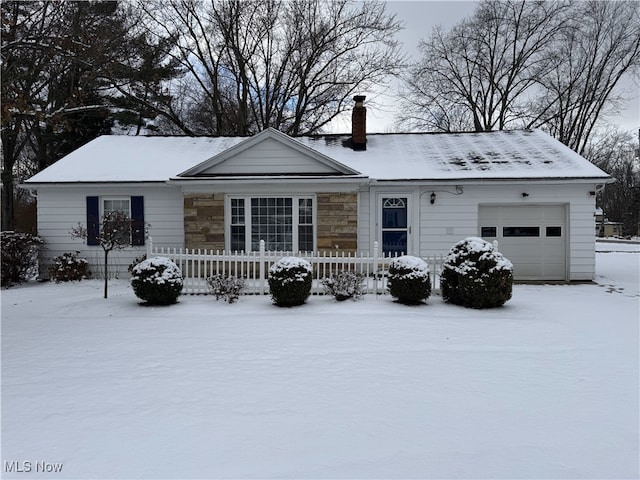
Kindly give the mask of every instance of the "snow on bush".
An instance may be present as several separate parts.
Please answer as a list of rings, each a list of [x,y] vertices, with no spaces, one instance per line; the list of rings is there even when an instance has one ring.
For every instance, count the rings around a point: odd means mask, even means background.
[[[137,264],[132,270],[131,284],[136,296],[150,305],[167,305],[176,303],[183,287],[182,273],[177,265],[166,257],[154,257],[145,260]]]
[[[477,237],[470,237],[455,244],[446,258],[443,264],[441,276],[441,286],[443,301],[472,308],[490,308],[500,306],[510,299],[512,294],[513,274],[513,264],[496,250],[493,244]]]
[[[406,255],[391,260],[389,268],[388,287],[390,294],[400,303],[409,305],[421,303],[423,301],[427,300],[431,293],[431,284],[428,264],[421,259],[413,256]]]
[[[216,296],[216,301],[223,297],[230,304],[238,299],[245,284],[244,279],[233,276],[226,277],[226,278],[221,275],[215,275],[206,279],[212,293]]]
[[[363,274],[355,272],[343,271],[336,274],[331,274],[330,277],[324,278],[321,281],[326,293],[331,295],[338,301],[343,301],[350,298],[357,299],[363,296],[365,292],[364,287],[364,282],[365,278]]]
[[[312,268],[310,263],[303,259],[296,257],[284,257],[270,267],[268,281],[273,302],[278,306],[289,307],[303,304],[311,293],[312,279]]]
[[[142,256],[138,257],[137,257],[129,264],[128,269],[129,274],[133,274],[133,269],[141,262],[147,259],[147,255],[143,254]]]
[[[5,287],[24,282],[34,278],[38,275],[38,258],[39,252],[44,244],[44,240],[40,237],[25,233],[9,231],[0,232],[1,254],[1,284]]]
[[[80,251],[74,252],[67,252],[53,258],[53,262],[48,268],[49,278],[57,283],[71,281],[79,281],[89,276],[89,266],[88,261],[84,258],[78,258]]]

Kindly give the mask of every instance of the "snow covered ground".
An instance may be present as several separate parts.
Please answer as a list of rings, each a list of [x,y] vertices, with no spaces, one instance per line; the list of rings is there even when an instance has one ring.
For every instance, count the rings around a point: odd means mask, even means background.
[[[598,244],[596,285],[515,285],[513,298],[501,309],[477,311],[444,304],[439,296],[430,297],[427,305],[412,307],[395,304],[388,295],[338,303],[327,297],[311,297],[306,305],[286,310],[271,305],[269,297],[243,297],[233,306],[206,296],[184,296],[176,306],[140,307],[127,282],[112,282],[109,300],[102,299],[102,283],[95,281],[67,284],[32,284],[2,291],[2,478],[481,478],[639,478],[639,285],[640,245]]]

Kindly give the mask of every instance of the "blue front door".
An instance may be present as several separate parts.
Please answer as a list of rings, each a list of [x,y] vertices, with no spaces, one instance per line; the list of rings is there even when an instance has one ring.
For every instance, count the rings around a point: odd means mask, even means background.
[[[386,198],[382,198],[382,243],[384,255],[399,255],[407,253],[409,228],[408,223],[408,207],[407,209],[408,199],[405,197],[390,197]]]

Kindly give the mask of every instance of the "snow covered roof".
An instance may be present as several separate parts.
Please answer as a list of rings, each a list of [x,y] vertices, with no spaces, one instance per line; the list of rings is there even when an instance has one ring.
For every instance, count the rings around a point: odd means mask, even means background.
[[[324,136],[299,138],[298,140],[371,178],[389,180],[441,180],[490,179],[609,178],[607,174],[566,146],[541,130],[514,130],[506,131],[467,133],[373,134],[367,135],[367,151],[355,152],[342,146],[351,136]]]
[[[296,142],[365,176],[378,180],[456,180],[525,179],[608,179],[607,174],[570,149],[540,130],[515,130],[477,133],[368,134],[366,151],[354,151],[350,146],[350,135],[334,135],[295,137]],[[102,136],[73,152],[28,180],[26,184],[71,182],[143,182],[166,181],[203,163],[241,143],[251,141],[246,137],[158,137]]]
[[[247,137],[198,137],[124,136],[114,135],[99,137],[79,148],[29,179],[26,183],[77,182],[162,182],[208,159],[218,153],[226,150],[243,141]]]

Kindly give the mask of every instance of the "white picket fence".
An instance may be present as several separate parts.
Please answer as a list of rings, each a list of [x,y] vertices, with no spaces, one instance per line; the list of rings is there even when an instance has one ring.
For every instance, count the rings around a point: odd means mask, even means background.
[[[293,252],[265,251],[265,242],[261,240],[259,251],[253,252],[229,252],[216,250],[155,247],[151,238],[147,238],[147,257],[162,256],[170,259],[180,267],[184,281],[183,294],[211,294],[206,278],[218,275],[225,277],[234,276],[245,279],[243,294],[254,295],[269,294],[269,288],[267,280],[269,268],[280,259],[286,256],[295,256],[307,260],[313,267],[313,279],[312,294],[316,295],[325,293],[320,280],[340,271],[353,271],[365,275],[366,294],[386,294],[387,273],[389,262],[397,256],[384,255],[380,252],[378,242],[374,243],[373,253],[313,252]],[[444,255],[433,255],[422,257],[429,266],[432,289],[439,290],[439,278]]]

